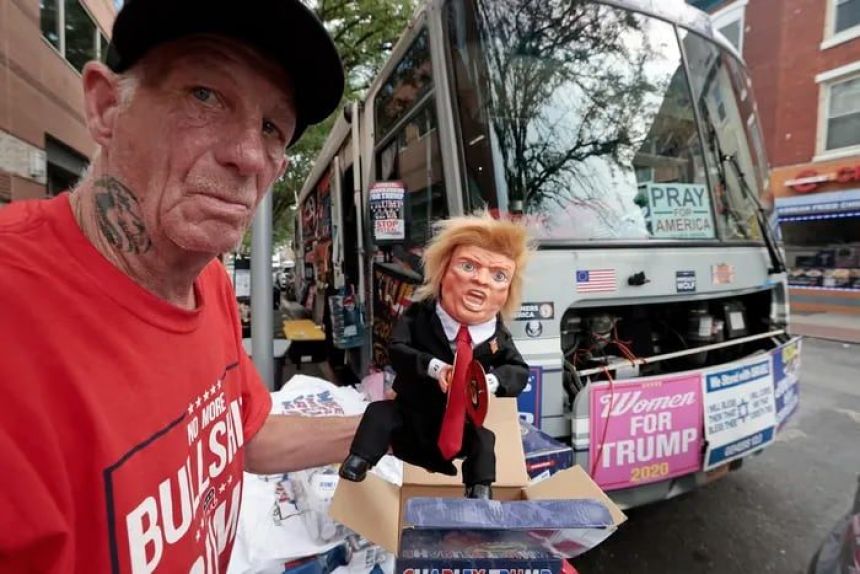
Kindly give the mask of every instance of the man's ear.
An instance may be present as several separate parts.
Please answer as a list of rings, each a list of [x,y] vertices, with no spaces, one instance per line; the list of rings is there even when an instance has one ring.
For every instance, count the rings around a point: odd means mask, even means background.
[[[97,144],[104,147],[110,143],[114,130],[114,123],[121,104],[120,98],[118,76],[106,66],[100,62],[92,61],[85,65],[82,73],[85,109],[87,124],[90,134]]]

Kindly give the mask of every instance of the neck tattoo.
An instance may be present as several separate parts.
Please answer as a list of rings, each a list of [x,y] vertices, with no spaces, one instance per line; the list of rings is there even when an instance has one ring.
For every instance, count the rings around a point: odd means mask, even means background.
[[[140,254],[148,252],[153,247],[142,218],[139,202],[129,189],[116,179],[108,176],[98,179],[94,184],[95,209],[98,227],[102,235],[110,245],[127,253]]]

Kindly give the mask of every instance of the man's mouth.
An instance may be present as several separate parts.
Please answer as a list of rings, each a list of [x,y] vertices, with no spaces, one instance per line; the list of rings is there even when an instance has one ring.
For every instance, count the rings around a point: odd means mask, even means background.
[[[477,290],[468,290],[463,299],[464,306],[471,311],[479,311],[481,310],[486,299],[486,294]]]
[[[196,194],[205,199],[208,203],[217,209],[233,211],[241,211],[246,212],[252,208],[244,202],[234,198],[224,197],[207,193]]]

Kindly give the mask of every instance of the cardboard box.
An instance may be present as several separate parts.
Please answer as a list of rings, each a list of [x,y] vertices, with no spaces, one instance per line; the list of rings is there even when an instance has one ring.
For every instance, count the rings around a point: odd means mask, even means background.
[[[560,471],[573,466],[574,455],[572,447],[558,441],[527,422],[521,420],[520,424],[525,455],[525,463],[529,479],[544,478],[551,476]]]
[[[561,559],[540,551],[540,544],[524,550],[523,557],[503,555],[485,558],[487,550],[478,548],[476,556],[470,556],[466,550],[458,556],[452,555],[443,559],[428,552],[428,557],[418,562],[400,556],[402,531],[410,526],[405,519],[405,503],[411,497],[463,497],[462,478],[430,473],[421,468],[404,464],[402,487],[389,483],[370,473],[363,482],[357,483],[341,480],[335,493],[330,510],[331,517],[398,556],[396,574],[419,574],[408,570],[429,568],[426,574],[432,574],[432,570],[459,569],[459,574],[472,568],[512,569],[523,568],[547,570],[541,574],[558,573],[561,568]],[[490,403],[485,425],[496,434],[497,480],[493,486],[494,500],[548,500],[593,499],[605,504],[615,528],[627,519],[621,511],[581,468],[576,467],[562,471],[537,484],[529,485],[515,399],[494,397]],[[417,555],[410,533],[409,556]]]

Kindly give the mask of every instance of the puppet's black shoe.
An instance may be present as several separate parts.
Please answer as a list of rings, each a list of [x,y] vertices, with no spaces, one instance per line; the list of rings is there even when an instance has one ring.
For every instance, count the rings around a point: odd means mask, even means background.
[[[369,462],[357,455],[350,454],[341,465],[339,471],[340,477],[353,482],[360,482],[364,480],[367,472],[371,466]]]
[[[466,498],[492,500],[492,489],[490,485],[482,484],[475,484],[473,485],[467,485],[465,491]]]

